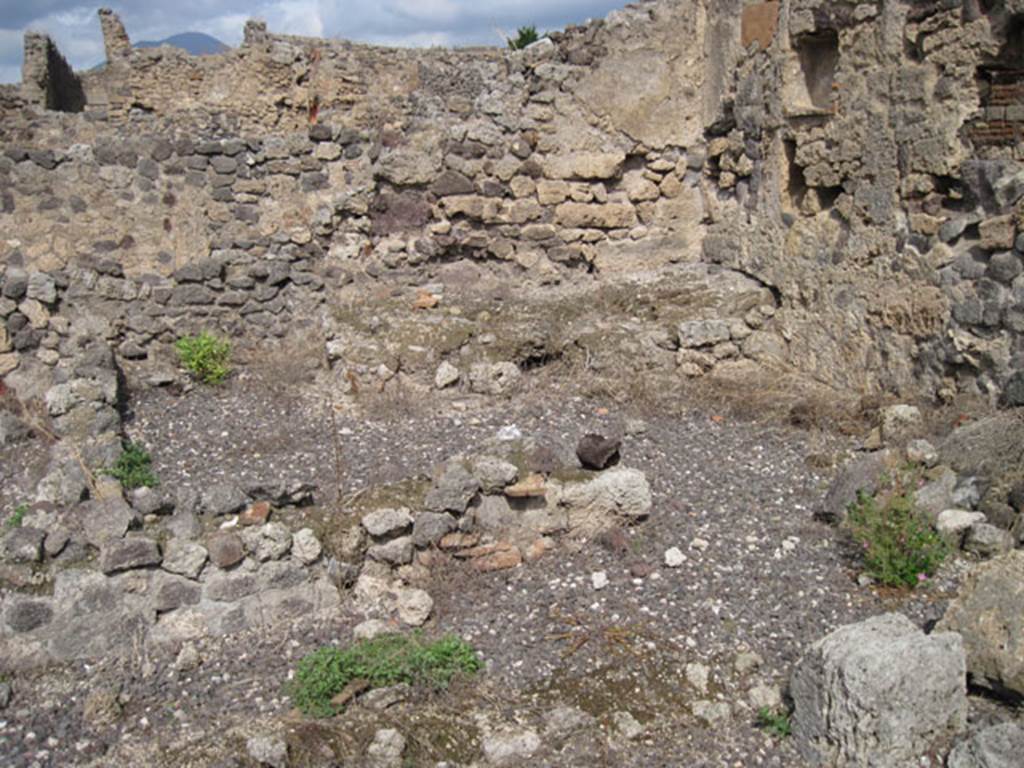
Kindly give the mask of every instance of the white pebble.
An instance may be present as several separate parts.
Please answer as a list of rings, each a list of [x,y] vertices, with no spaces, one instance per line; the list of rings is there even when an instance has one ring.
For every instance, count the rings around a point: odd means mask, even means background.
[[[686,557],[678,547],[673,547],[665,551],[664,556],[665,565],[670,568],[678,568],[686,561]]]

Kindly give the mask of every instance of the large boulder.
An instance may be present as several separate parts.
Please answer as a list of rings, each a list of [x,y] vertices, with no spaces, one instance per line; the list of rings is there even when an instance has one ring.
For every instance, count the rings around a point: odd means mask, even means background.
[[[1024,757],[1024,726],[1018,723],[1003,723],[983,730],[957,745],[949,756],[947,764],[948,768],[1017,768]]]
[[[959,632],[962,636],[967,655],[967,668],[973,683],[997,692],[1011,693],[1016,696],[1024,695],[1024,551],[1017,550],[977,566],[967,579],[959,595],[950,605],[938,626],[943,631]]]
[[[839,628],[814,644],[797,665],[791,681],[791,694],[794,702],[793,731],[798,751],[813,765],[870,766],[874,768],[905,768],[937,741],[964,729],[966,717],[966,660],[960,636],[950,631],[926,635],[901,614],[886,614]]]

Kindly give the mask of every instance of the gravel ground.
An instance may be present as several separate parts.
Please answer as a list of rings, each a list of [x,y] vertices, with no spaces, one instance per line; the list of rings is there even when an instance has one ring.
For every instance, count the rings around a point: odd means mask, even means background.
[[[617,535],[554,550],[535,562],[505,573],[482,574],[454,565],[434,574],[426,585],[437,603],[428,632],[452,631],[473,642],[486,661],[486,673],[468,690],[399,706],[405,729],[430,728],[431,717],[449,717],[466,724],[519,722],[545,734],[542,755],[528,765],[701,766],[800,766],[790,742],[775,740],[756,727],[749,691],[755,685],[782,686],[806,646],[839,625],[895,609],[924,625],[938,617],[953,584],[942,581],[909,597],[859,587],[856,566],[832,529],[811,519],[828,480],[807,458],[844,447],[839,438],[768,425],[722,419],[695,407],[684,415],[647,418],[645,432],[625,436],[621,463],[645,471],[655,496],[651,518]],[[163,487],[199,486],[219,477],[254,481],[280,477],[318,483],[318,508],[329,517],[343,499],[372,486],[426,474],[451,454],[477,450],[503,427],[513,424],[526,436],[562,451],[588,430],[620,434],[633,414],[557,391],[531,392],[510,400],[424,399],[414,403],[380,400],[375,419],[330,406],[311,393],[271,385],[253,372],[218,390],[147,390],[132,400],[126,431],[150,448]],[[203,665],[190,673],[174,671],[171,658],[138,656],[128,661],[67,667],[17,682],[15,700],[0,720],[0,762],[6,765],[128,765],[145,745],[164,745],[160,765],[243,765],[222,760],[245,748],[223,734],[280,716],[309,743],[317,743],[293,718],[282,685],[297,658],[324,642],[345,642],[359,617],[348,613],[314,632],[212,639],[199,644]],[[108,725],[83,723],[84,702],[91,692],[121,691],[122,714]],[[570,738],[551,736],[551,710],[560,705],[576,706],[594,716],[593,726]],[[614,746],[615,717],[627,710],[644,728],[628,745]],[[732,714],[711,727],[695,715],[695,703],[728,702]],[[710,674],[705,691],[687,681],[688,665],[704,665]],[[753,651],[763,660],[756,669],[736,670],[736,655]],[[412,745],[415,764],[434,765],[440,756]],[[664,566],[664,552],[677,546],[686,557],[678,568]],[[605,573],[608,586],[595,590],[592,576]]]

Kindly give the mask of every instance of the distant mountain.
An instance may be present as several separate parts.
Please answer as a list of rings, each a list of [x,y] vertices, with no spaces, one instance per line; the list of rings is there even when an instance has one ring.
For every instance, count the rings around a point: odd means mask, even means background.
[[[169,45],[180,48],[193,55],[209,55],[222,53],[229,50],[229,46],[215,38],[204,33],[192,32],[187,32],[174,35],[159,41],[142,41],[135,44],[135,48],[150,48],[162,45]]]

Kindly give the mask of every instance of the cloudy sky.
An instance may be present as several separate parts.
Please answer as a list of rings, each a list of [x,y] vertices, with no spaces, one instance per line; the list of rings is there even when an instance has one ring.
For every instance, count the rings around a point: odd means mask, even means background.
[[[497,30],[511,32],[523,25],[533,24],[543,31],[606,15],[611,10],[625,5],[626,0],[120,0],[105,0],[120,15],[132,40],[158,40],[184,31],[202,31],[234,46],[240,42],[244,23],[248,18],[264,18],[272,31],[396,45],[453,45],[501,43]],[[19,82],[24,30],[46,30],[75,68],[88,68],[103,60],[103,48],[96,11],[103,0],[86,5],[74,0],[0,0],[0,82]]]

